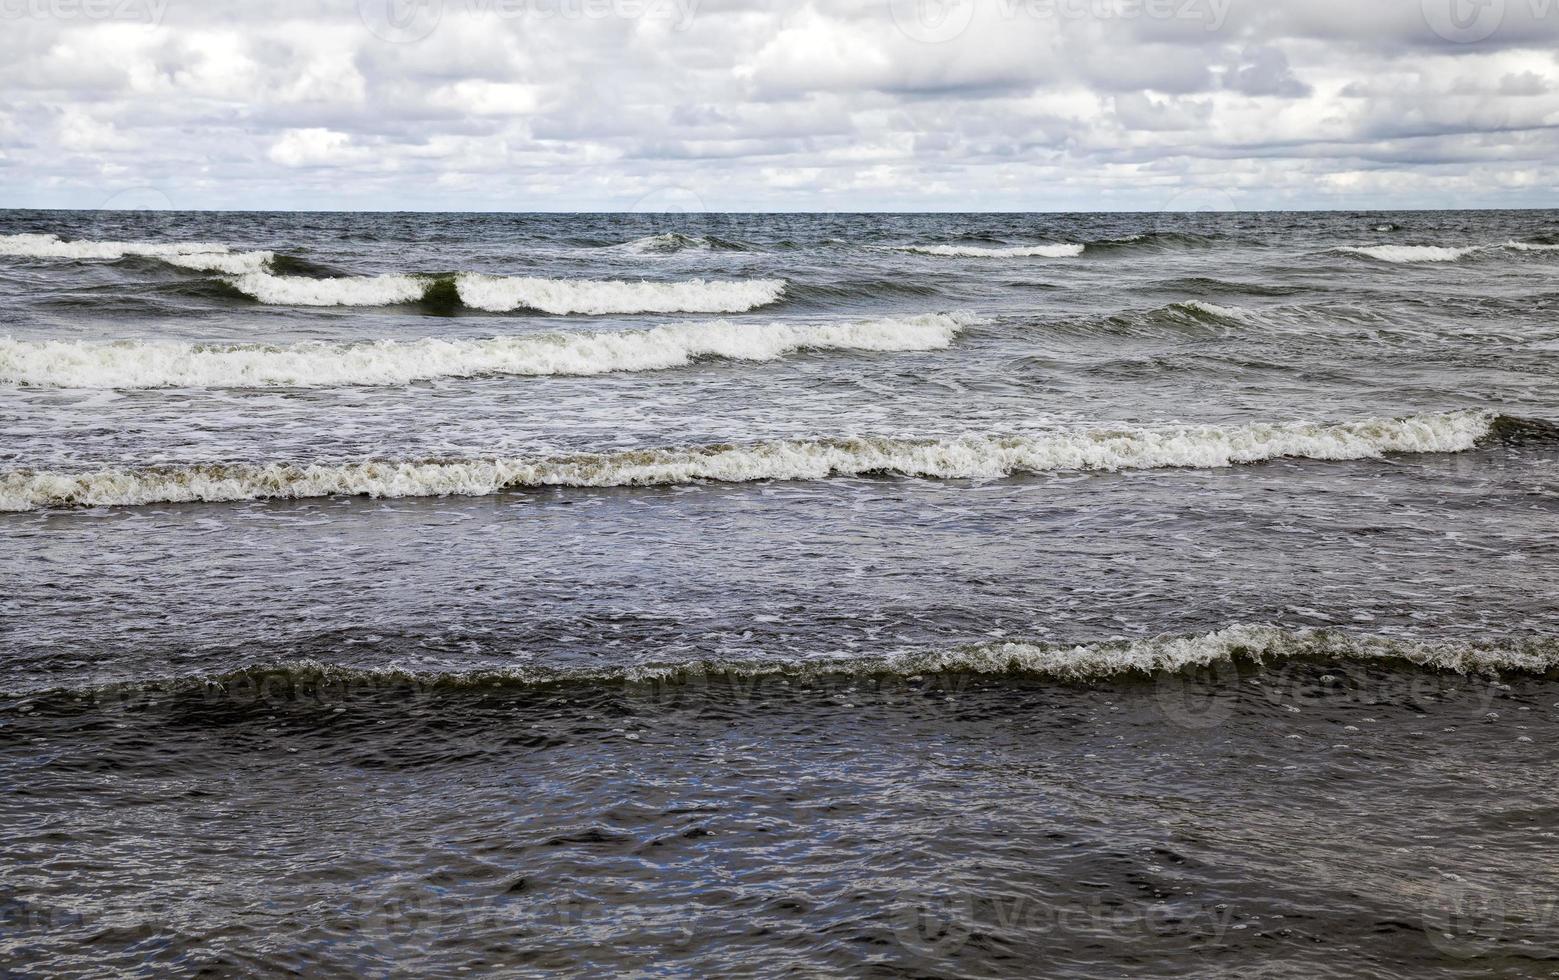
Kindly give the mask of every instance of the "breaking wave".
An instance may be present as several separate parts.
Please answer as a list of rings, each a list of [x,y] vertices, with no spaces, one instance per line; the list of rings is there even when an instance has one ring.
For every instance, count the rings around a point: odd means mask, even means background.
[[[1164,252],[1178,250],[1210,247],[1215,243],[1214,236],[1184,232],[1150,231],[1119,237],[1095,240],[1086,243],[1087,252],[1144,251]]]
[[[394,305],[421,300],[433,281],[428,278],[395,274],[374,276],[317,278],[277,275],[264,272],[253,272],[231,280],[236,289],[262,303],[271,305],[318,306],[377,306]]]
[[[692,280],[677,282],[542,279],[465,274],[456,278],[456,290],[464,305],[496,313],[526,308],[554,314],[665,313],[736,313],[777,302],[785,291],[785,281],[774,279],[723,281]]]
[[[1198,321],[1227,324],[1231,323],[1235,324],[1249,322],[1249,316],[1244,310],[1197,300],[1193,300],[1169,305],[1167,309],[1171,313],[1192,318]]]
[[[242,388],[395,385],[436,378],[487,375],[585,375],[682,367],[701,357],[763,362],[804,350],[910,351],[943,349],[978,318],[965,314],[929,314],[920,316],[815,324],[740,324],[722,321],[668,325],[641,331],[548,333],[474,340],[436,339],[338,344],[314,342],[286,346],[208,345],[174,342],[101,343],[0,339],[0,383],[42,387],[101,389],[180,387]]]
[[[452,290],[454,299],[466,307],[491,312],[508,312],[525,308],[551,314],[728,313],[743,312],[778,301],[784,295],[785,281],[772,279],[723,281],[697,279],[675,282],[530,278],[464,273],[451,277],[393,274],[362,277],[315,278],[255,272],[231,280],[234,288],[267,305],[318,306],[385,306],[444,299]]]
[[[1086,246],[1080,244],[1060,243],[1056,244],[1030,245],[991,248],[987,247],[948,245],[914,245],[892,246],[892,250],[925,255],[951,257],[999,258],[1020,258],[1033,257],[1056,258],[1073,258],[1083,255]]]
[[[225,699],[281,698],[325,688],[367,696],[376,688],[407,688],[455,693],[473,689],[544,687],[564,685],[622,685],[630,692],[635,685],[686,685],[734,680],[827,680],[831,678],[884,678],[913,683],[933,674],[1048,678],[1070,683],[1167,676],[1238,663],[1265,665],[1293,662],[1405,666],[1461,674],[1548,673],[1559,667],[1559,640],[1536,635],[1498,641],[1431,640],[1385,636],[1332,629],[1290,629],[1267,624],[1235,624],[1210,633],[1074,644],[1047,642],[995,642],[936,650],[901,650],[880,655],[705,659],[595,667],[557,667],[539,663],[473,671],[422,671],[396,667],[348,667],[307,660],[293,660],[230,671],[67,688],[0,693],[6,699],[68,699],[120,706],[131,695],[218,694]],[[1216,673],[1207,682],[1226,680]]]
[[[1299,423],[1160,429],[1125,428],[930,439],[856,437],[575,454],[549,457],[337,463],[211,464],[115,469],[76,473],[26,470],[0,474],[0,511],[20,511],[43,507],[95,506],[361,495],[377,497],[484,495],[512,488],[557,486],[592,487],[671,485],[705,481],[817,480],[837,476],[884,475],[945,479],[997,479],[1015,474],[1054,471],[1108,471],[1178,467],[1213,468],[1290,457],[1329,460],[1377,458],[1389,453],[1438,453],[1470,450],[1493,432],[1499,416],[1479,410],[1333,424]]]
[[[130,256],[152,257],[186,269],[229,274],[257,273],[273,260],[274,254],[268,251],[233,252],[224,244],[200,242],[156,243],[79,240],[65,242],[52,234],[16,234],[0,236],[0,256],[81,260],[118,260]]]
[[[1535,252],[1559,250],[1559,245],[1516,241],[1509,241],[1501,244],[1456,247],[1393,245],[1349,246],[1338,248],[1338,252],[1357,255],[1393,264],[1406,264],[1436,262],[1455,262],[1479,254],[1498,251]]]
[[[1085,254],[1136,251],[1160,252],[1183,249],[1207,247],[1213,244],[1213,239],[1207,236],[1189,233],[1152,231],[1078,243],[1038,244],[992,247],[944,244],[917,244],[889,246],[890,250],[935,256],[981,258],[1076,258]]]

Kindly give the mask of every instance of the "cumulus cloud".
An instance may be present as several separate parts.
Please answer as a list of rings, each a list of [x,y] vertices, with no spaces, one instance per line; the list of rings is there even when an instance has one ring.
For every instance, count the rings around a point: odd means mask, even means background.
[[[1155,209],[1214,198],[1241,207],[1550,206],[1559,176],[1559,0],[1517,0],[1467,7],[1468,0],[802,0],[289,0],[187,4],[121,0],[99,6],[37,2],[6,7],[0,29],[0,206],[87,207],[135,198],[188,207],[547,209],[653,208],[670,199],[718,209]]]

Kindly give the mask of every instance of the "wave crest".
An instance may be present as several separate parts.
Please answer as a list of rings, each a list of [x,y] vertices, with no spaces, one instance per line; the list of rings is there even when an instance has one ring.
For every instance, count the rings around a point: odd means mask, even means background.
[[[700,313],[733,313],[747,311],[779,301],[785,291],[785,281],[772,279],[725,281],[690,280],[675,282],[546,279],[463,274],[456,278],[456,288],[462,304],[489,312],[505,312],[525,308],[555,314]]]
[[[674,282],[533,278],[464,273],[451,277],[395,274],[358,277],[315,278],[255,272],[232,279],[232,286],[263,304],[302,306],[386,306],[417,302],[452,289],[460,305],[489,312],[508,312],[525,308],[551,314],[713,313],[743,312],[779,301],[785,290],[784,280],[711,281],[696,279]]]
[[[680,367],[705,357],[764,362],[803,350],[911,351],[944,349],[977,318],[967,314],[929,314],[918,316],[817,324],[740,324],[723,321],[669,325],[641,331],[551,333],[474,340],[442,339],[336,344],[313,342],[282,347],[151,342],[94,343],[0,339],[0,383],[56,388],[131,389],[170,387],[246,388],[396,385],[435,378],[492,375],[590,375]]]
[[[344,686],[362,693],[380,687],[460,692],[497,686],[527,688],[567,685],[686,685],[725,680],[807,680],[887,678],[903,681],[934,675],[1047,678],[1076,683],[1166,676],[1233,663],[1272,664],[1290,662],[1397,665],[1461,674],[1550,673],[1559,667],[1559,640],[1538,635],[1499,641],[1433,640],[1395,637],[1331,629],[1290,629],[1268,624],[1236,624],[1208,633],[1086,643],[1006,642],[975,644],[943,650],[904,650],[879,655],[709,659],[570,668],[536,664],[473,671],[420,671],[397,667],[349,667],[308,660],[290,660],[224,672],[118,682],[82,688],[3,692],[0,697],[39,699],[67,698],[122,705],[127,695],[175,696],[217,690],[226,698],[282,697],[319,688]]]
[[[1334,250],[1343,253],[1357,255],[1393,264],[1408,264],[1438,262],[1456,262],[1469,257],[1485,253],[1501,251],[1520,252],[1542,252],[1559,250],[1559,245],[1517,241],[1513,240],[1498,244],[1464,246],[1460,247],[1397,245],[1347,246]]]
[[[1375,245],[1371,246],[1346,246],[1336,250],[1344,253],[1353,254],[1394,264],[1408,264],[1430,262],[1455,262],[1480,250],[1480,246],[1456,247],[1392,245]]]
[[[943,439],[851,438],[782,441],[530,458],[295,464],[205,464],[73,473],[18,471],[0,475],[0,510],[20,511],[43,507],[124,505],[354,495],[381,497],[485,495],[512,488],[556,486],[591,487],[671,485],[705,481],[817,480],[837,476],[884,475],[946,479],[997,479],[1015,474],[1054,471],[1109,471],[1176,467],[1215,468],[1287,457],[1332,460],[1376,458],[1388,453],[1458,452],[1472,448],[1489,435],[1497,415],[1473,411],[1333,424],[1297,423],[1167,429],[1107,429],[998,436],[982,435]]]

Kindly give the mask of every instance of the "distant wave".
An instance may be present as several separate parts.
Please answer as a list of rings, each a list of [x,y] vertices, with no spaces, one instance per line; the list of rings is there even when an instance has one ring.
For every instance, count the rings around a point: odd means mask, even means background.
[[[275,256],[269,251],[233,252],[225,244],[204,242],[151,243],[80,240],[67,242],[52,234],[17,234],[0,236],[0,256],[81,260],[116,260],[131,256],[153,257],[177,266],[193,270],[232,274],[254,273],[263,269]]]
[[[150,257],[184,269],[228,275],[227,284],[245,296],[267,305],[369,307],[422,302],[496,312],[526,309],[553,314],[738,313],[779,301],[787,284],[779,279],[668,282],[510,277],[468,272],[455,275],[395,274],[323,277],[283,274],[308,267],[308,263],[268,251],[232,252],[227,245],[206,242],[146,243],[99,241],[61,241],[56,235],[23,234],[0,237],[0,255],[40,258],[117,260],[130,256]],[[661,235],[627,244],[652,251],[659,247],[742,247],[716,239],[688,239],[678,235]]]
[[[476,340],[436,339],[339,344],[313,342],[288,346],[220,345],[141,341],[112,343],[0,340],[0,383],[41,387],[117,389],[172,387],[247,388],[394,385],[435,378],[492,375],[585,375],[682,367],[705,356],[763,362],[804,350],[909,351],[946,348],[976,318],[965,314],[928,315],[818,324],[740,324],[723,321],[669,325],[641,331],[549,333]]]
[[[1210,246],[1214,240],[1206,236],[1182,232],[1151,231],[1111,238],[1106,238],[1077,243],[1030,244],[992,247],[958,244],[915,244],[886,246],[889,250],[944,257],[995,258],[1076,258],[1088,253],[1106,253],[1132,251],[1158,252]]]
[[[1172,279],[1155,281],[1125,286],[1131,291],[1156,293],[1175,292],[1202,295],[1275,297],[1287,297],[1311,292],[1307,287],[1268,282],[1241,282],[1202,276],[1190,276]]]
[[[1159,252],[1209,247],[1214,244],[1214,237],[1186,232],[1151,231],[1118,237],[1102,239],[1086,242],[1087,252],[1144,251]]]
[[[1497,244],[1465,246],[1460,247],[1393,245],[1347,246],[1338,248],[1334,251],[1357,255],[1393,264],[1407,264],[1437,262],[1455,262],[1478,254],[1503,250],[1526,252],[1559,250],[1559,245],[1513,241]]]
[[[750,247],[742,243],[728,240],[713,236],[689,236],[676,233],[663,233],[643,237],[626,242],[605,246],[607,249],[622,251],[632,254],[667,254],[685,251],[747,251]]]
[[[1086,246],[1081,244],[1059,243],[990,248],[986,247],[935,244],[891,246],[892,250],[925,255],[951,257],[998,258],[1022,258],[1033,257],[1056,258],[1074,258],[1083,255]]]
[[[255,272],[232,279],[232,285],[241,292],[267,305],[320,306],[385,306],[440,299],[440,293],[452,293],[457,302],[469,308],[498,313],[527,309],[553,314],[716,313],[743,312],[778,301],[784,293],[785,281],[772,279],[717,281],[698,279],[675,282],[532,278],[463,273],[450,277],[395,274],[359,277],[316,278]]]
[[[1559,251],[1559,244],[1510,241],[1498,247],[1518,251]]]
[[[1114,335],[1159,337],[1194,332],[1206,332],[1210,329],[1220,335],[1235,329],[1262,325],[1262,321],[1251,311],[1243,308],[1200,300],[1187,300],[1147,310],[1128,310],[1099,319],[1089,319],[1055,324],[1053,328],[1059,332],[1087,334],[1099,330]]]
[[[704,481],[816,480],[836,476],[883,475],[945,479],[997,479],[1015,474],[1054,471],[1108,471],[1178,467],[1215,468],[1287,457],[1332,460],[1376,458],[1388,453],[1464,452],[1495,433],[1498,416],[1486,412],[1466,411],[1334,424],[1298,423],[1156,429],[1130,428],[918,439],[858,437],[577,454],[553,457],[336,463],[210,464],[114,469],[77,473],[26,470],[0,474],[0,510],[19,511],[42,507],[87,506],[363,495],[378,497],[486,495],[510,488],[556,486],[591,487],[670,485]]]
[[[945,649],[907,649],[876,655],[822,655],[810,657],[750,657],[646,662],[607,666],[558,667],[542,663],[464,671],[415,670],[398,667],[350,667],[296,659],[217,673],[202,673],[70,688],[0,692],[5,699],[62,697],[88,703],[123,704],[123,694],[174,696],[220,690],[224,698],[277,697],[326,685],[364,691],[394,685],[451,692],[570,685],[694,684],[725,679],[825,680],[829,678],[889,678],[912,683],[927,676],[965,674],[993,677],[1033,677],[1078,682],[1167,675],[1235,663],[1269,664],[1302,661],[1344,665],[1354,663],[1407,666],[1463,674],[1548,673],[1559,667],[1559,640],[1539,635],[1492,641],[1402,638],[1337,629],[1285,628],[1269,624],[1236,624],[1208,633],[1080,643],[1007,641],[979,643]]]

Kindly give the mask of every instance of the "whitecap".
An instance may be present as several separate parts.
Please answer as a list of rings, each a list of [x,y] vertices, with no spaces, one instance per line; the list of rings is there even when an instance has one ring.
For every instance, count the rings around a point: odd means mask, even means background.
[[[893,250],[933,256],[982,258],[1025,258],[1032,257],[1055,258],[1073,258],[1081,256],[1085,250],[1084,244],[1056,243],[1015,246],[994,248],[937,244],[892,246]]]

